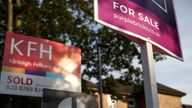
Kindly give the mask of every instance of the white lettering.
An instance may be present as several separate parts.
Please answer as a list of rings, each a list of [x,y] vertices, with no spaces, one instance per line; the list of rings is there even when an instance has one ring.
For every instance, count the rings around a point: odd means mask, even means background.
[[[113,2],[113,9],[117,9],[119,7],[119,3],[115,2]]]
[[[138,13],[138,19],[150,25],[158,30],[159,30],[159,23],[158,22],[153,20],[153,19],[147,16],[145,16],[141,13]]]
[[[129,15],[135,17],[135,11],[133,9],[129,8],[128,11],[129,9]]]
[[[131,16],[135,17],[135,11],[134,10],[130,8],[125,6],[126,5],[121,5],[117,2],[114,1],[113,4],[113,8],[114,10],[118,10],[119,9],[122,13],[127,14]]]
[[[16,50],[19,55],[23,56],[23,54],[19,49],[17,46],[23,42],[25,41],[23,40],[21,40],[16,43],[15,44],[15,39],[13,37],[11,40],[11,45],[10,54],[13,54],[14,52],[14,48]]]
[[[12,64],[21,65],[25,67],[33,66],[32,65],[32,63],[30,61],[20,60],[13,59],[9,59],[9,63]]]
[[[29,41],[28,44],[27,56],[30,57],[31,53],[31,51],[36,51],[36,49],[34,48],[32,48],[32,43],[33,45],[37,45],[37,43],[36,42]]]
[[[155,21],[155,26],[154,24],[155,28],[159,30],[159,23]]]
[[[120,8],[121,12],[126,13],[128,12],[127,7],[123,5],[120,5]]]
[[[43,53],[45,53],[49,54],[49,60],[52,60],[52,46],[49,46],[49,50],[44,50],[43,48],[43,44],[40,44],[40,56],[41,60],[43,57]]]
[[[144,20],[144,22],[148,22],[146,23],[150,24],[149,18],[146,16]]]
[[[143,18],[143,14],[142,13],[138,13],[139,18],[142,22],[144,19]]]

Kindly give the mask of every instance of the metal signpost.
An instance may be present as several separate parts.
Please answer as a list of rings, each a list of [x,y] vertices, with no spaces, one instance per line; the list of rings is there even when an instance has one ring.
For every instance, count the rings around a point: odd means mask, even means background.
[[[161,53],[169,55],[182,61],[183,59],[182,52],[180,46],[179,35],[178,37],[177,26],[173,6],[173,0],[94,0],[94,16],[96,21],[115,30],[119,31],[124,34],[124,36],[135,42],[139,43],[141,45],[142,67],[143,67],[144,83],[146,102],[146,108],[157,108],[160,106],[158,105],[157,86],[155,76],[155,72],[153,54],[153,49]]]
[[[153,55],[152,44],[149,42],[145,42],[145,43],[141,45],[141,51],[142,65],[143,69],[144,85],[145,96],[146,104],[146,108],[159,108],[158,98],[157,91],[157,86],[155,76],[155,71]]]
[[[99,67],[98,65],[99,75],[99,88],[100,102],[100,108],[103,108],[103,102],[102,99],[103,101],[102,96],[103,98],[102,93],[103,92],[102,85],[102,79],[101,66],[101,60],[100,47],[100,41],[97,46],[98,50],[98,63]]]

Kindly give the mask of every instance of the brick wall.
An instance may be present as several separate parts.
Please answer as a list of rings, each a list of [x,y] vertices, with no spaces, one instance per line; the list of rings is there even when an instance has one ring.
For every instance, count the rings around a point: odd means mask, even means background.
[[[107,94],[102,94],[103,104],[103,108],[108,108],[107,99]],[[95,94],[98,98],[98,105],[99,107],[97,108],[100,108],[100,97],[99,93],[96,92]]]
[[[165,94],[160,94],[159,92],[158,96],[159,102],[159,108],[183,108],[182,106],[181,97],[167,95]],[[145,108],[145,103],[144,103],[145,101],[144,96],[143,96],[136,98],[137,102],[135,103],[137,103],[136,107],[137,105],[137,108]],[[119,100],[118,99],[117,104],[118,108],[128,108],[128,104],[127,101],[128,103],[127,99],[128,100],[126,97],[125,99]],[[103,108],[108,108],[108,104],[107,97],[108,94],[104,94],[102,95],[103,97]],[[99,93],[94,94],[98,96],[98,104],[99,108],[100,108],[100,98],[98,94]]]
[[[159,108],[183,108],[182,105],[181,101],[181,97],[167,95],[165,94],[160,94],[159,92],[158,96],[159,100]]]
[[[127,101],[128,103],[127,98],[123,98],[125,99],[119,100],[117,102],[117,108],[128,108],[128,104]],[[108,99],[107,98],[108,94],[104,94],[102,95],[103,101],[103,108],[108,108]],[[98,104],[99,108],[100,108],[100,97],[98,93],[95,93],[96,96],[98,96]]]
[[[128,100],[129,99],[125,98],[121,100],[118,100],[117,105],[118,107],[116,108],[128,108]]]

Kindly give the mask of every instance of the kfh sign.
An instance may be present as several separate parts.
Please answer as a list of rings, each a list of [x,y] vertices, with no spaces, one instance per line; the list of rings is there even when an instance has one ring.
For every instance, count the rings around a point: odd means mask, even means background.
[[[0,89],[0,93],[7,94],[19,95],[36,96],[42,96],[42,89],[46,88],[60,90],[65,90],[77,92],[81,92],[81,75],[80,71],[81,61],[81,50],[78,48],[67,46],[63,44],[48,40],[44,39],[36,38],[24,35],[8,32],[6,35],[5,48],[4,53],[2,70],[1,75]]]
[[[121,32],[125,34],[126,37],[136,42],[141,43],[144,41],[149,41],[152,43],[155,50],[165,54],[167,54],[181,60],[183,59],[177,30],[176,23],[173,6],[172,0],[94,0],[94,2],[95,20],[102,24]]]

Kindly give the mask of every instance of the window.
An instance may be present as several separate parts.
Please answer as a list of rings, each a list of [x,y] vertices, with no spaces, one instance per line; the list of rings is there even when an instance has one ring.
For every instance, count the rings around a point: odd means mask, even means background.
[[[113,99],[111,95],[107,95],[108,107],[109,108],[118,108],[117,105],[117,100]]]
[[[129,108],[135,108],[135,99],[131,98],[128,99],[128,104]]]

